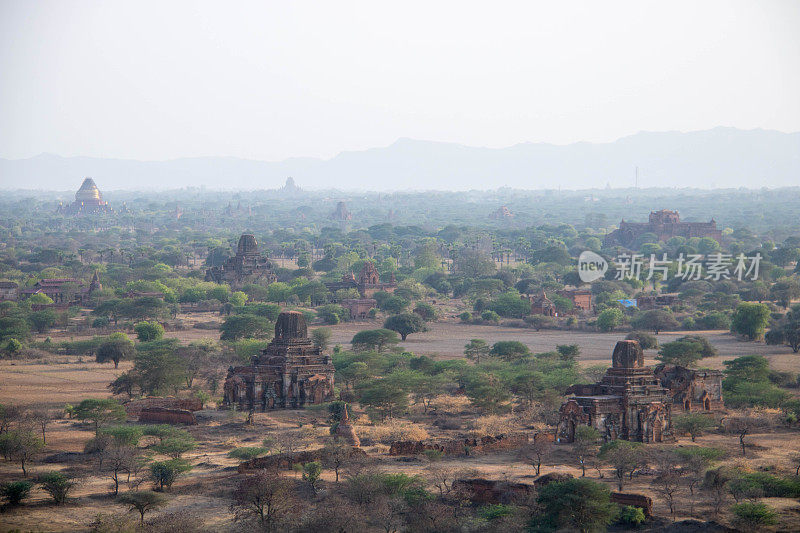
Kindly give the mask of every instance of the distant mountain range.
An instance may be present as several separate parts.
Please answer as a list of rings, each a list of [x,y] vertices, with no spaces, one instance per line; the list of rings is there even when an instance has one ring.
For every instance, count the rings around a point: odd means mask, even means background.
[[[0,159],[0,189],[76,190],[85,176],[93,176],[101,190],[175,189],[189,186],[231,190],[273,189],[282,185],[288,176],[292,176],[300,187],[313,189],[368,190],[374,191],[494,189],[504,187],[523,189],[578,189],[634,186],[636,166],[639,170],[638,187],[760,188],[800,185],[800,132],[788,133],[759,129],[751,130],[720,127],[708,130],[691,132],[641,132],[610,143],[577,143],[566,145],[523,143],[500,149],[473,147],[451,143],[401,139],[386,147],[340,153],[331,159],[295,158],[272,162],[223,157],[186,158],[161,161],[145,161],[83,157],[64,157],[48,154],[18,160]]]

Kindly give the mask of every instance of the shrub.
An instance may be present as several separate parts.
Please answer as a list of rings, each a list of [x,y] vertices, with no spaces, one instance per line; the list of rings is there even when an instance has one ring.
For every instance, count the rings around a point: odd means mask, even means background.
[[[32,483],[25,481],[17,481],[15,482],[7,482],[0,485],[0,496],[5,499],[9,506],[15,506],[20,505],[23,500],[29,497],[32,486]]]
[[[39,476],[37,481],[42,487],[52,498],[55,503],[59,505],[65,502],[69,492],[76,484],[67,476],[61,472],[53,471]]]
[[[181,459],[169,459],[171,460],[155,462],[150,465],[150,470],[151,478],[154,482],[157,488],[162,491],[166,488],[169,489],[180,474],[191,470],[191,466],[185,461]]]
[[[630,526],[637,527],[646,521],[646,517],[642,508],[626,505],[621,507],[618,517],[618,521],[622,524]]]
[[[481,313],[481,319],[488,322],[499,323],[501,317],[494,311],[490,310],[486,310]]]
[[[227,453],[228,457],[245,461],[253,459],[260,456],[266,455],[269,453],[269,449],[264,447],[239,447]]]
[[[471,321],[472,319],[472,315],[469,311],[464,311],[458,316],[461,321],[466,323]]]
[[[157,322],[150,322],[145,321],[137,323],[134,327],[134,330],[140,342],[147,342],[163,338],[164,330],[163,326]]]
[[[773,525],[777,523],[777,513],[773,508],[763,503],[755,503],[747,502],[734,505],[730,508],[736,519],[734,519],[738,526],[744,529],[750,529],[762,526]]]

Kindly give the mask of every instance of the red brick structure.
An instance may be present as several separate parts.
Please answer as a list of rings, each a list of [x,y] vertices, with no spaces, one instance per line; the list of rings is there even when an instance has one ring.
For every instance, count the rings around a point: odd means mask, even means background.
[[[228,283],[235,289],[245,284],[258,280],[265,280],[271,282],[277,279],[273,271],[273,264],[259,252],[258,244],[253,234],[242,234],[238,242],[236,255],[227,259],[222,266],[209,268],[206,272],[205,281],[212,281],[218,283]]]
[[[648,443],[665,441],[672,438],[671,410],[672,400],[668,390],[663,386],[650,367],[645,367],[643,352],[638,342],[634,340],[625,340],[617,343],[612,356],[612,365],[600,382],[592,385],[574,385],[567,390],[573,395],[561,406],[558,433],[563,441],[570,442],[574,440],[575,428],[579,425],[588,425],[595,428],[608,440],[623,439]]]
[[[618,229],[607,235],[605,239],[605,246],[621,245],[627,247],[632,246],[640,236],[649,233],[655,234],[659,241],[664,241],[677,236],[686,238],[699,237],[710,237],[718,241],[722,238],[721,230],[717,229],[715,220],[705,223],[681,222],[677,211],[661,210],[650,213],[648,223],[633,223],[621,221]]]
[[[549,299],[543,290],[539,296],[534,296],[530,298],[531,306],[531,314],[537,315],[554,316],[558,315],[555,304]]]
[[[575,290],[566,290],[558,291],[558,295],[568,299],[573,303],[573,312],[586,313],[593,311],[593,296],[591,290],[585,290],[577,289]]]
[[[660,364],[655,367],[654,374],[669,391],[672,402],[672,411],[692,412],[696,411],[703,412],[716,411],[724,409],[724,404],[722,392],[722,386],[723,372],[716,370],[696,370],[674,365]]]
[[[357,279],[353,273],[345,274],[340,282],[326,283],[326,287],[332,292],[344,289],[356,289],[363,300],[369,298],[377,292],[382,291],[392,293],[397,286],[393,273],[388,283],[381,283],[378,271],[372,261],[367,261],[362,268]]]
[[[159,407],[151,407],[141,409],[138,420],[143,423],[187,424],[188,425],[195,425],[197,422],[195,416],[191,411],[183,409],[175,409]]]
[[[319,348],[314,346],[307,334],[307,327],[303,315],[295,310],[280,313],[275,326],[275,337],[261,354],[253,357],[249,366],[230,367],[224,387],[223,405],[229,408],[235,406],[244,411],[258,410],[262,411],[279,408],[301,408],[307,404],[317,404],[333,400],[334,375],[335,371],[330,357],[322,354]]]
[[[501,503],[506,504],[525,500],[534,494],[534,486],[527,484],[496,480],[491,480],[480,478],[472,479],[459,479],[453,482],[452,489],[462,494],[469,500],[476,503],[496,505]]]
[[[622,506],[630,506],[637,507],[643,510],[645,517],[649,518],[652,517],[653,508],[652,507],[652,499],[646,495],[627,493],[611,492],[610,497],[610,501]]]
[[[197,398],[155,397],[148,397],[129,401],[124,405],[127,415],[133,417],[138,417],[140,413],[143,409],[148,409],[157,408],[196,411],[202,410],[203,406],[201,400]]]
[[[395,441],[390,446],[389,455],[417,455],[429,450],[435,450],[440,451],[445,455],[461,456],[479,453],[518,449],[526,445],[530,441],[526,434],[511,434],[513,435],[483,436],[479,438],[455,439],[436,442],[432,441]]]
[[[377,300],[370,298],[363,298],[361,299],[344,299],[338,302],[340,305],[349,311],[351,320],[366,319],[370,310],[377,307]]]

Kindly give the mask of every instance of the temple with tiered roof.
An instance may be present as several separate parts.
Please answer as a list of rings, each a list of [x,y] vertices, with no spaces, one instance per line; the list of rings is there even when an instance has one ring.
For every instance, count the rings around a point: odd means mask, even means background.
[[[59,205],[59,212],[72,215],[83,214],[90,214],[111,212],[112,210],[108,203],[103,200],[102,195],[94,181],[91,177],[86,177],[78,191],[75,194],[75,201],[67,206]]]
[[[275,324],[275,337],[261,354],[252,357],[250,366],[229,367],[224,387],[223,406],[249,411],[262,411],[281,408],[301,408],[307,404],[317,404],[333,400],[334,382],[334,367],[330,356],[322,354],[320,348],[315,346],[308,337],[304,316],[300,312],[287,311],[280,314]]]

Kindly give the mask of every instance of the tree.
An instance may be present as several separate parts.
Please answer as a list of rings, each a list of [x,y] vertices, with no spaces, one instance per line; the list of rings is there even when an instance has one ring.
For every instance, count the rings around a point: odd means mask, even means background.
[[[311,331],[311,338],[314,346],[324,352],[328,348],[332,334],[331,328],[317,328]]]
[[[543,461],[552,450],[553,444],[542,438],[537,439],[520,450],[519,454],[519,458],[534,467],[535,475],[539,476]]]
[[[414,307],[413,312],[421,317],[426,321],[434,321],[437,317],[437,313],[435,308],[431,304],[424,302],[420,302]]]
[[[271,533],[277,531],[280,527],[292,514],[297,506],[294,500],[289,481],[273,469],[263,469],[254,474],[245,476],[240,482],[234,493],[232,507],[237,521],[244,519],[256,519],[263,530]]]
[[[361,404],[376,410],[380,413],[382,418],[387,418],[391,419],[396,412],[403,410],[408,407],[408,391],[399,387],[390,385],[385,379],[381,380],[372,380],[358,386],[357,391],[358,397]]]
[[[351,457],[352,447],[348,444],[339,439],[333,437],[325,441],[322,457],[323,462],[326,466],[334,471],[335,475],[335,481],[339,483],[339,474],[341,469]]]
[[[620,439],[605,443],[601,447],[598,457],[612,466],[617,480],[619,491],[623,490],[625,475],[632,477],[633,472],[642,465],[644,458],[644,444],[637,442],[632,442]]]
[[[692,442],[696,442],[696,437],[701,436],[705,430],[709,429],[716,426],[716,422],[710,417],[706,415],[698,413],[688,413],[674,417],[674,424],[676,429],[683,433],[688,433],[691,437]]]
[[[99,434],[99,428],[107,423],[115,421],[124,421],[126,417],[126,412],[123,406],[113,399],[87,399],[82,401],[75,409],[75,417],[83,421],[91,421],[94,425],[96,434]]]
[[[242,315],[233,315],[226,317],[220,327],[221,334],[220,339],[227,341],[235,341],[244,338],[264,338],[269,336],[272,330],[272,326],[267,318],[255,315],[244,314]]]
[[[671,312],[664,310],[649,310],[642,313],[633,320],[632,324],[634,328],[644,330],[652,330],[657,336],[660,331],[676,329],[679,325],[677,321],[674,317]]]
[[[784,278],[775,282],[770,289],[770,296],[780,304],[784,308],[788,308],[792,301],[800,297],[800,284],[797,280],[790,278]]]
[[[187,370],[187,361],[178,354],[178,341],[174,338],[138,344],[133,369],[137,378],[138,384],[145,394],[157,394],[169,391],[176,393],[186,380]]]
[[[144,517],[147,512],[162,506],[166,503],[166,498],[162,495],[152,491],[138,491],[125,493],[117,499],[118,503],[129,506],[129,511],[137,510],[140,514],[140,524],[144,526]]]
[[[44,447],[44,441],[30,431],[18,430],[14,430],[2,435],[4,452],[11,458],[19,462],[24,476],[27,475],[26,464],[30,463],[41,451]]]
[[[678,340],[661,345],[657,359],[665,363],[688,367],[694,366],[697,361],[702,358],[702,347],[698,342]]]
[[[475,375],[470,377],[466,384],[466,394],[472,404],[493,414],[506,406],[511,397],[511,393],[506,385],[495,373],[487,372],[480,372]]]
[[[65,502],[71,489],[76,485],[64,472],[52,471],[42,475],[37,478],[37,483],[41,485],[43,489],[49,494],[57,505],[59,505]]]
[[[616,308],[608,308],[600,313],[596,321],[597,326],[601,331],[608,332],[613,331],[614,329],[622,324],[623,314],[621,310]]]
[[[174,458],[169,460],[153,462],[150,466],[150,472],[151,478],[159,491],[164,491],[165,488],[169,489],[180,475],[191,470],[191,466],[184,460],[179,458]]]
[[[117,496],[119,492],[119,487],[120,475],[125,472],[130,473],[134,468],[136,461],[138,461],[138,453],[136,448],[127,444],[115,443],[101,451],[101,459],[100,463],[105,471],[108,472],[114,484],[113,494]]]
[[[746,456],[746,445],[744,440],[746,436],[759,429],[765,428],[769,422],[765,418],[757,416],[744,415],[729,418],[724,421],[723,426],[726,431],[737,435],[742,452],[742,456]]]
[[[542,513],[534,519],[549,529],[557,529],[576,530],[582,532],[603,531],[614,518],[618,511],[617,505],[610,501],[610,490],[602,484],[586,479],[571,479],[563,481],[549,483],[539,490],[537,501]]]
[[[396,295],[391,295],[382,302],[381,301],[380,308],[389,313],[398,314],[403,313],[410,304],[409,300]]]
[[[658,341],[656,337],[648,333],[643,332],[639,331],[634,331],[625,336],[626,340],[634,340],[638,341],[640,345],[643,350],[649,349],[658,348]]]
[[[681,485],[681,479],[685,472],[680,466],[677,456],[671,450],[661,450],[654,453],[657,473],[653,481],[657,492],[662,495],[669,507],[670,513],[674,521],[675,513],[675,497]]]
[[[125,333],[119,332],[115,332],[107,337],[99,346],[96,353],[96,361],[99,363],[104,363],[110,360],[113,361],[115,369],[117,368],[120,360],[132,358],[135,352],[135,348],[134,344]]]
[[[322,466],[320,462],[316,461],[303,463],[303,470],[302,479],[308,482],[311,487],[313,492],[317,493],[317,484],[322,473]]]
[[[180,458],[183,454],[196,448],[197,446],[196,442],[189,434],[177,434],[165,438],[158,444],[153,447],[155,451],[164,455],[168,455],[174,459]]]
[[[162,339],[164,334],[164,329],[159,322],[152,321],[154,322],[143,321],[138,323],[134,326],[134,330],[140,342],[147,342]]]
[[[425,324],[420,316],[412,313],[405,313],[388,317],[384,323],[384,328],[395,331],[400,334],[402,340],[405,341],[408,335],[414,333],[427,331]]]
[[[596,451],[598,442],[600,438],[599,432],[593,427],[585,425],[580,425],[575,428],[574,437],[574,445],[573,450],[580,466],[582,471],[581,477],[585,477],[586,467],[586,463]]]
[[[496,269],[494,262],[487,254],[481,251],[463,248],[455,259],[455,265],[456,271],[470,278],[479,278],[492,275]]]
[[[580,347],[576,344],[571,344],[569,345],[557,345],[556,349],[559,354],[561,359],[565,361],[573,361],[577,358],[580,353]]]
[[[52,421],[54,417],[51,412],[46,409],[35,409],[27,414],[27,417],[41,429],[42,441],[46,446],[46,428]]]
[[[248,297],[246,293],[241,291],[236,291],[231,294],[229,298],[229,302],[235,307],[240,307],[245,305],[247,301]]]
[[[467,345],[465,345],[464,352],[465,356],[476,364],[480,364],[482,358],[486,357],[489,353],[490,349],[486,341],[479,339],[471,339]]]
[[[57,318],[55,311],[53,309],[47,308],[41,310],[32,312],[28,317],[29,320],[34,329],[39,333],[46,333],[56,324]]]
[[[514,361],[527,356],[530,355],[530,351],[526,345],[518,341],[501,341],[494,343],[489,354],[505,361]]]
[[[769,308],[764,304],[748,302],[742,302],[737,307],[732,318],[731,326],[731,330],[744,336],[750,340],[759,340],[763,335],[769,320],[770,314]]]
[[[392,346],[400,342],[396,332],[389,329],[375,329],[373,330],[366,330],[358,332],[352,339],[351,343],[355,351],[375,350],[380,353],[388,346]]]

